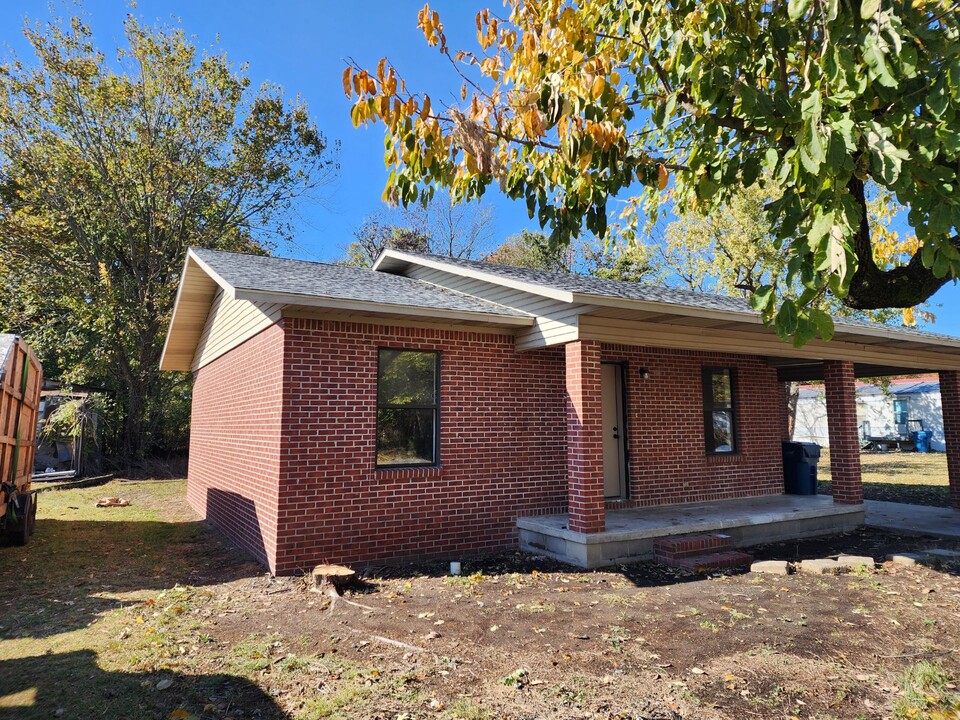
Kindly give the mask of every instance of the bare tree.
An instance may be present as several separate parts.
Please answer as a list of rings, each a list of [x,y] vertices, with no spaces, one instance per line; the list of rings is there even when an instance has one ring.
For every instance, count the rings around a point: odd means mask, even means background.
[[[408,208],[391,208],[368,215],[354,233],[354,240],[344,249],[343,264],[369,268],[383,249],[390,248],[468,259],[482,256],[491,249],[495,232],[492,207],[475,202],[456,203],[445,193],[437,196],[425,206],[415,205]]]

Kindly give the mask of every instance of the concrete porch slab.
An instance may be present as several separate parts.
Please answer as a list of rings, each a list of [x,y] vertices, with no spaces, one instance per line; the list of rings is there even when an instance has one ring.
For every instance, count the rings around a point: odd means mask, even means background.
[[[652,558],[654,541],[662,537],[708,532],[721,532],[730,536],[733,546],[740,547],[784,540],[846,532],[864,524],[864,505],[834,505],[831,496],[777,495],[699,503],[607,511],[605,532],[588,534],[573,532],[567,528],[568,515],[558,515],[518,518],[521,549],[587,568],[592,568]]]

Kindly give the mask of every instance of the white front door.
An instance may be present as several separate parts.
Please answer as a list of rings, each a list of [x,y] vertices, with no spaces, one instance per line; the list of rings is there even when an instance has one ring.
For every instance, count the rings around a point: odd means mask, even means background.
[[[624,421],[622,366],[618,364],[602,363],[601,392],[603,423],[603,463],[605,487],[605,497],[610,498],[626,498],[625,428]]]

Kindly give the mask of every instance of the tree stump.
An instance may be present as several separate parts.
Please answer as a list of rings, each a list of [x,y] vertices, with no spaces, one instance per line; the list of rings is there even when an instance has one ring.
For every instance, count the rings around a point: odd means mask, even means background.
[[[323,564],[315,567],[312,572],[313,578],[313,591],[338,596],[342,595],[343,589],[355,580],[356,572],[352,569],[344,566]]]

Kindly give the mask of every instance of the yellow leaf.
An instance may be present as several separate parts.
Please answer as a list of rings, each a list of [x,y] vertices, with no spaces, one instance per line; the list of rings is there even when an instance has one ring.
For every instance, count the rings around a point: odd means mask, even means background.
[[[666,167],[662,164],[658,164],[658,188],[663,191],[667,186],[669,178],[669,172]]]
[[[343,87],[346,97],[350,98],[351,94],[351,82],[352,68],[348,67],[344,70],[342,78]]]
[[[467,87],[466,82],[464,82],[461,87],[461,98],[462,100],[466,100],[467,92]]]
[[[386,62],[386,58],[385,57],[380,60],[378,64],[377,71],[378,76],[382,81],[384,77],[384,74]]]
[[[191,713],[182,708],[178,708],[170,712],[167,716],[168,720],[184,720],[191,717]]]
[[[431,103],[430,99],[428,95],[424,95],[421,111],[421,119],[426,120],[430,113],[431,107]]]
[[[602,76],[598,76],[594,81],[591,90],[591,94],[593,99],[598,99],[602,94],[606,84],[605,80]]]

